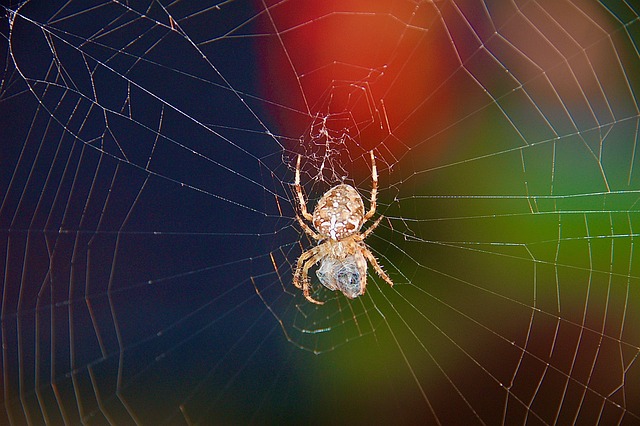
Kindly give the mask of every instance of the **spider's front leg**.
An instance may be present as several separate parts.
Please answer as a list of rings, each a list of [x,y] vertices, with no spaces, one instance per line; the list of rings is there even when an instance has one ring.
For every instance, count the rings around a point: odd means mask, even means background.
[[[384,217],[385,216],[380,216],[367,230],[360,235],[359,241],[361,241],[368,237],[373,231],[380,223]]]
[[[300,171],[301,155],[298,155],[296,167],[294,187],[295,187],[296,193],[298,200],[299,207],[302,215],[305,219],[312,222],[314,217],[308,212],[302,191],[302,188],[300,182]]]
[[[318,241],[322,240],[325,237],[323,237],[319,234],[315,232],[304,222],[300,216],[296,215],[296,218],[303,231],[314,239]]]
[[[370,152],[372,167],[372,185],[370,201],[370,208],[368,212],[364,216],[363,221],[367,221],[375,214],[377,203],[377,198],[378,178],[377,169],[375,161],[375,156],[372,149]]]

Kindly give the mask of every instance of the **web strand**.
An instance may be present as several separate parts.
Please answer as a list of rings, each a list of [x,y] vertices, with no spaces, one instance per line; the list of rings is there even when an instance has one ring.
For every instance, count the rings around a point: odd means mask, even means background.
[[[3,424],[114,424],[305,423],[626,424],[640,421],[640,263],[636,251],[640,225],[640,183],[637,148],[640,137],[640,11],[632,2],[399,0],[363,1],[224,1],[212,6],[183,1],[9,1],[0,23],[3,72],[0,82],[0,225]],[[293,274],[300,256],[323,242],[309,223],[300,228],[300,201],[311,213],[324,193],[338,184],[350,184],[372,209],[363,230],[370,253],[366,292],[352,300],[324,285],[317,273],[326,253],[308,271],[312,305],[294,285]],[[338,274],[340,263],[333,258],[320,273]],[[394,286],[390,286],[370,264],[378,262]],[[376,184],[372,188],[372,155]]]

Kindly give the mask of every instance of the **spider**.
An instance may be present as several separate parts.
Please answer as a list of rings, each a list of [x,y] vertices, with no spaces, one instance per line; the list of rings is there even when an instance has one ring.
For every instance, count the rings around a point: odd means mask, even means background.
[[[382,215],[366,230],[360,234],[360,228],[376,213],[377,171],[373,151],[371,151],[372,175],[372,184],[370,209],[365,213],[363,200],[355,188],[347,184],[342,184],[332,187],[321,197],[312,214],[308,213],[300,182],[300,169],[301,155],[298,156],[294,184],[300,210],[296,217],[304,232],[318,242],[316,246],[302,253],[298,259],[292,282],[296,288],[302,289],[304,297],[309,301],[316,304],[324,304],[310,296],[310,284],[308,276],[308,270],[317,263],[322,262],[316,274],[324,286],[331,290],[341,290],[346,297],[353,299],[365,293],[367,277],[367,261],[371,264],[379,276],[393,287],[393,282],[380,266],[364,241],[379,224],[383,217]],[[304,221],[305,219],[312,224],[313,228]]]

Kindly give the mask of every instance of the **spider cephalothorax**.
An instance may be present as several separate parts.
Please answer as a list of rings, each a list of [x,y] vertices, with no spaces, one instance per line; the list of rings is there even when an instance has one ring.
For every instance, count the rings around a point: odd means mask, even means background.
[[[361,196],[353,187],[347,184],[340,184],[329,189],[320,199],[312,215],[308,213],[300,182],[300,166],[301,156],[297,158],[295,185],[300,211],[296,217],[303,230],[319,243],[314,247],[302,253],[298,259],[292,283],[302,290],[306,299],[317,304],[323,304],[310,296],[309,269],[317,263],[322,262],[316,274],[323,285],[330,290],[339,290],[349,298],[354,298],[365,293],[366,288],[367,272],[367,261],[372,265],[378,274],[392,287],[393,282],[383,270],[364,242],[365,238],[377,227],[383,217],[381,216],[363,233],[359,232],[363,224],[375,214],[377,190],[377,171],[373,152],[371,152],[372,172],[371,208],[366,212]],[[304,220],[311,222],[313,230]]]

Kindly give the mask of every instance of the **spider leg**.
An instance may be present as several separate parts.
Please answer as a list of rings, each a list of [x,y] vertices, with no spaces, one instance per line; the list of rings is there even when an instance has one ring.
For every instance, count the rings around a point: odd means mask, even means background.
[[[378,182],[378,178],[377,171],[374,154],[372,149],[370,152],[372,165],[372,186],[370,203],[370,207],[369,211],[365,214],[363,218],[363,222],[364,222],[371,218],[375,214],[376,208],[376,203]]]
[[[297,261],[296,268],[293,278],[293,283],[295,287],[303,290],[303,293],[306,299],[315,304],[322,304],[324,303],[314,299],[309,295],[310,289],[308,274],[308,269],[322,257],[320,254],[321,249],[321,245],[319,245],[301,254]]]
[[[305,278],[302,284],[303,294],[306,299],[313,303],[321,305],[325,303],[312,298],[309,293],[310,291],[310,282],[308,278],[308,270],[314,265],[325,255],[319,252],[305,261],[303,266],[302,275]]]
[[[361,234],[359,239],[360,241],[363,240],[369,236],[372,232],[379,224],[384,217],[385,216],[380,216],[366,231]]]
[[[304,222],[300,216],[296,215],[296,220],[297,218],[298,222],[304,231],[310,236],[314,239],[319,241],[323,239],[323,237],[319,234],[313,231],[313,229],[308,225]]]
[[[373,267],[379,276],[385,280],[390,286],[394,285],[393,281],[390,278],[384,271],[368,248],[362,244],[360,246],[362,253]]]
[[[295,182],[294,184],[298,199],[299,206],[302,214],[305,219],[311,222],[313,221],[313,216],[307,211],[306,202],[305,202],[300,183],[300,167],[301,157],[302,156],[298,155],[296,167]]]
[[[300,289],[302,288],[301,279],[307,277],[302,277],[302,270],[304,264],[307,260],[315,255],[319,252],[318,246],[302,253],[299,257],[296,264],[296,268],[293,277],[293,282],[294,286]]]

